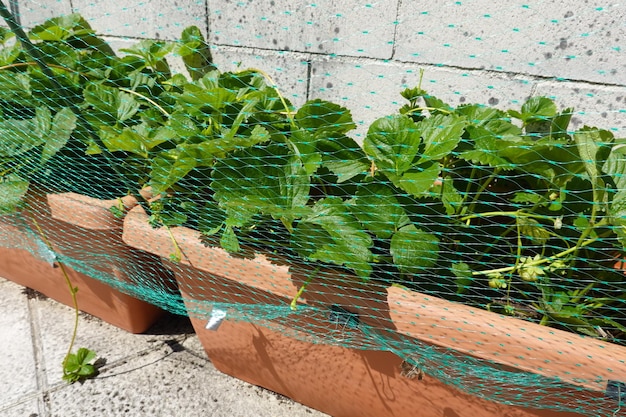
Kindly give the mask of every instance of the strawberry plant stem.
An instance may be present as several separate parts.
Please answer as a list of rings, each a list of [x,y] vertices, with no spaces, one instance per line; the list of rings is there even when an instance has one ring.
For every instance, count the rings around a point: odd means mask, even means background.
[[[77,297],[78,288],[73,286],[70,278],[64,263],[57,259],[56,261],[58,264],[63,275],[71,296],[72,302],[72,306],[74,310],[74,321],[72,333],[67,353],[65,356],[62,364],[64,375],[66,375],[66,364],[72,352],[76,339],[78,330],[79,318],[79,309]],[[44,243],[50,251],[54,252],[54,248],[32,213],[28,212],[31,219]]]
[[[555,260],[576,252],[581,248],[589,245],[610,234],[610,232],[586,240],[573,247],[546,258],[542,258],[524,263],[524,267],[529,267],[536,266],[554,261]],[[518,269],[517,262],[515,265],[501,268],[481,271],[472,271],[473,276],[513,272]],[[604,222],[600,222],[599,225]]]

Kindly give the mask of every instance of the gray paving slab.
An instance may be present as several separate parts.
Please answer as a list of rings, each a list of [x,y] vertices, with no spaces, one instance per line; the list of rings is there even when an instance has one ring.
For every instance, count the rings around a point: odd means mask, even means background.
[[[8,281],[0,280],[0,405],[0,409],[19,400],[20,398],[37,392],[37,385],[35,355],[33,348],[30,324],[30,315],[28,301],[22,292],[22,288]]]
[[[117,363],[127,360],[132,357],[144,355],[151,351],[160,349],[163,339],[175,337],[171,335],[135,335],[127,333],[89,315],[81,313],[78,332],[75,344],[76,347],[87,347],[93,350],[103,357],[110,363]],[[41,329],[40,337],[43,352],[42,359],[45,368],[46,378],[51,385],[61,382],[60,366],[65,356],[73,325],[74,313],[72,309],[58,303],[38,301],[34,313]]]
[[[103,360],[99,375],[93,379],[70,385],[61,380],[61,364],[69,342],[73,313],[70,308],[44,298],[27,297],[22,287],[0,278],[0,417],[154,416],[159,417],[195,416],[236,417],[272,416],[311,417],[326,415],[265,389],[248,384],[217,371],[208,359],[187,318],[171,315],[165,317],[145,334],[133,335],[85,314],[80,314],[77,344],[95,350]]]
[[[43,403],[42,399],[36,398],[24,398],[19,401],[15,403],[9,404],[4,406],[0,406],[0,415],[10,417],[33,417],[42,415]]]

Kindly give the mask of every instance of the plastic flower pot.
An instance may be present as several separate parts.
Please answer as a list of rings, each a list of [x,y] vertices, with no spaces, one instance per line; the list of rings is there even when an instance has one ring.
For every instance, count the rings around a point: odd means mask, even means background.
[[[148,285],[172,288],[170,276],[164,268],[155,266],[159,261],[155,256],[125,245],[121,240],[122,220],[111,213],[110,207],[117,206],[127,209],[138,203],[130,196],[119,200],[101,200],[74,193],[50,194],[31,192],[28,197],[28,209],[7,217],[0,217],[0,242],[0,276],[37,291],[63,304],[72,306],[72,300],[62,269],[66,271],[73,286],[78,288],[77,297],[79,309],[127,331],[134,333],[143,333],[162,316],[163,310],[148,302],[131,295],[142,285]]]
[[[289,306],[301,285],[310,278],[311,267],[305,268],[270,255],[248,251],[233,256],[219,247],[205,245],[196,231],[183,227],[152,229],[142,207],[135,207],[126,215],[123,239],[129,245],[160,256],[175,275],[195,329],[210,359],[222,372],[282,394],[333,416],[554,416],[619,415],[619,402],[626,400],[626,348],[608,343],[436,298],[395,286],[378,286],[331,271],[321,271],[309,282],[294,312]],[[174,252],[181,254],[179,263],[167,261]]]

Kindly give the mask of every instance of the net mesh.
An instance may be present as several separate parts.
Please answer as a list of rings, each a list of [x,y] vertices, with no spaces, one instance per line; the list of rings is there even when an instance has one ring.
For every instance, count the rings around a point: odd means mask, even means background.
[[[605,3],[448,1],[426,4],[411,1],[294,3],[281,0],[266,2],[98,2],[61,0],[53,2],[14,1],[1,7],[7,25],[0,32],[0,256],[28,252],[48,266],[57,263],[172,312],[206,322],[225,311],[228,319],[263,326],[303,342],[391,352],[401,359],[400,377],[421,380],[424,373],[464,392],[501,404],[584,414],[617,416],[626,398],[626,135],[626,76],[621,42],[626,36],[623,5]],[[0,258],[0,276],[9,276],[8,261]]]

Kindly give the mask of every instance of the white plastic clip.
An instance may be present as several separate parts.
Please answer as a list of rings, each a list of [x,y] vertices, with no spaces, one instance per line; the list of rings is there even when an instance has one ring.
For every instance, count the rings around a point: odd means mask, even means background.
[[[209,330],[216,331],[219,327],[225,318],[227,313],[223,310],[217,308],[213,308],[209,320],[206,325],[205,328]]]

